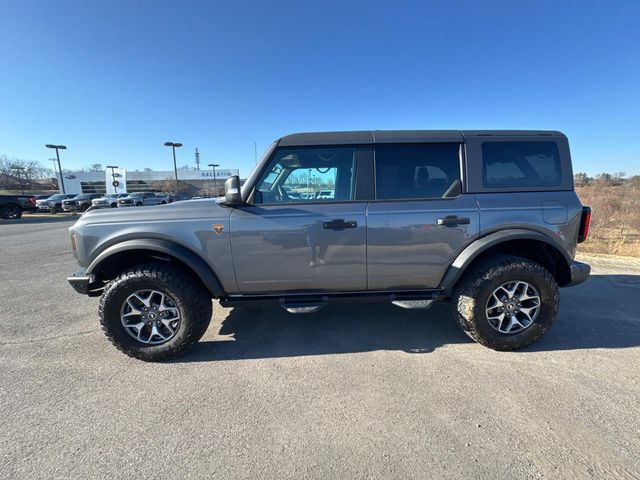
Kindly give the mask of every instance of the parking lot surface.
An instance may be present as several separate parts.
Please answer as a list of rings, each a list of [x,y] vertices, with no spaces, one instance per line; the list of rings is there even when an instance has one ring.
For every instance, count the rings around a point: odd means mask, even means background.
[[[310,316],[291,316],[278,307],[216,308],[210,329],[193,353],[169,363],[150,364],[130,359],[111,346],[98,327],[97,300],[75,294],[64,278],[76,269],[67,234],[70,218],[26,218],[0,222],[0,406],[0,478],[467,478],[640,478],[640,266],[613,260],[593,260],[594,274],[586,284],[562,291],[558,321],[542,340],[521,352],[497,353],[473,343],[455,326],[445,303],[426,311],[407,311],[385,304],[334,305]]]

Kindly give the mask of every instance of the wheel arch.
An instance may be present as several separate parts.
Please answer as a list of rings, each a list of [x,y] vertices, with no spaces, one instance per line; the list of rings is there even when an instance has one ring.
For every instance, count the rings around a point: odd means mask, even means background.
[[[217,277],[211,268],[198,254],[183,246],[166,240],[156,239],[136,239],[126,241],[110,246],[99,254],[89,265],[86,270],[87,275],[91,274],[102,280],[110,280],[116,276],[125,269],[152,260],[164,261],[173,263],[195,275],[210,292],[214,298],[219,298],[225,294]]]
[[[485,258],[498,254],[512,254],[527,258],[540,264],[549,270],[556,280],[559,286],[568,285],[571,281],[571,258],[563,247],[555,240],[548,236],[536,231],[523,229],[509,229],[490,234],[475,241],[461,252],[446,272],[441,282],[440,287],[446,296],[450,296],[454,287],[468,269]]]

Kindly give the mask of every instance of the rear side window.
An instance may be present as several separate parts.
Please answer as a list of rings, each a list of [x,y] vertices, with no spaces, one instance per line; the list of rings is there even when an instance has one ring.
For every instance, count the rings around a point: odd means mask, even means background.
[[[375,147],[376,199],[385,199],[441,198],[453,183],[460,178],[459,144],[431,144],[425,145],[417,144],[403,145],[381,145]]]
[[[483,186],[488,188],[531,187],[545,187],[561,185],[562,181],[560,157],[558,147],[555,142],[484,142],[482,146],[483,167],[482,168]]]

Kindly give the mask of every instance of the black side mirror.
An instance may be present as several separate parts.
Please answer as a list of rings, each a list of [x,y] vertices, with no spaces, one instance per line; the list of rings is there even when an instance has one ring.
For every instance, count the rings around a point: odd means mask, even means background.
[[[224,187],[225,195],[225,199],[224,204],[232,207],[241,205],[244,203],[241,196],[241,191],[240,180],[238,176],[230,176],[225,182]]]

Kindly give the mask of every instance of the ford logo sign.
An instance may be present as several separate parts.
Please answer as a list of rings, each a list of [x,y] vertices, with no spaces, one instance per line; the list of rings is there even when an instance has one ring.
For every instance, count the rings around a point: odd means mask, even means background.
[[[114,173],[113,176],[114,177],[118,178],[122,177],[122,174],[118,173]]]
[[[74,175],[66,175],[65,178],[68,179],[74,179],[77,177]]]

